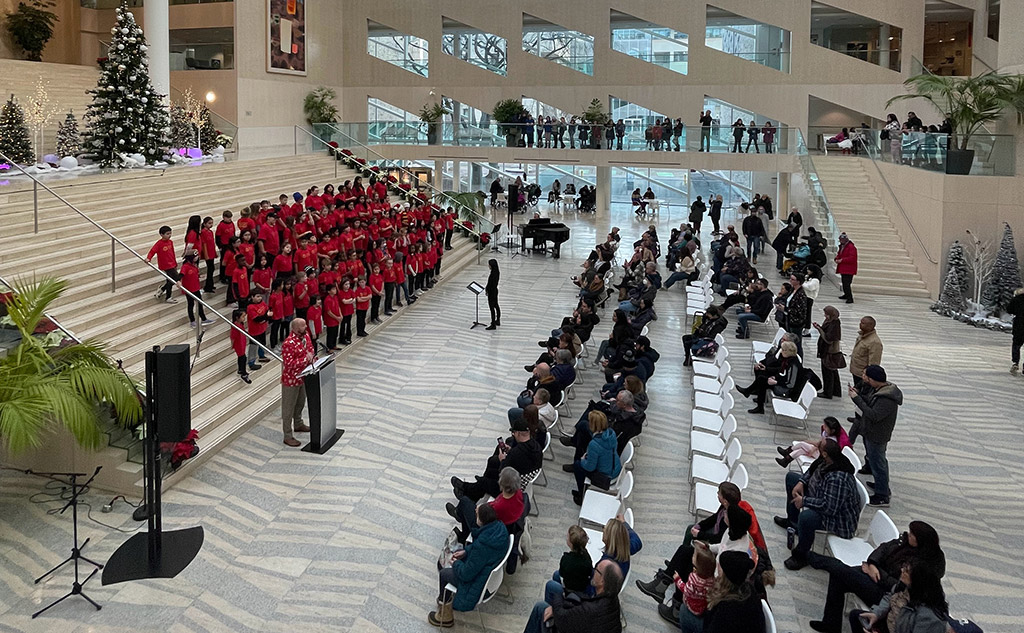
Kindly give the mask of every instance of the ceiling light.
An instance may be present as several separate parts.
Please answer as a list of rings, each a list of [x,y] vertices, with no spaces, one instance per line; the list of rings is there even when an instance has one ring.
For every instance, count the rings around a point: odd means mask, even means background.
[[[890,36],[888,39],[889,41],[893,41],[895,39],[894,36]]]
[[[205,98],[206,102],[211,103],[213,103],[216,99],[216,94],[212,91],[210,91],[206,93]]]
[[[950,38],[949,41],[955,41],[955,38]]]

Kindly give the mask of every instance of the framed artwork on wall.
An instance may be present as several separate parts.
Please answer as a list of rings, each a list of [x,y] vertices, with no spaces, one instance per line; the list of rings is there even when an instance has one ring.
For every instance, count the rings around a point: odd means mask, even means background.
[[[267,0],[267,72],[306,76],[306,19],[305,4],[310,0]]]

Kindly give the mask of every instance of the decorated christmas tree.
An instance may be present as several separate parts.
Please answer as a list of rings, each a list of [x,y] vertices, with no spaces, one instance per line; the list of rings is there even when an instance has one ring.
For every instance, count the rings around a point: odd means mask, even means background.
[[[171,131],[170,135],[172,147],[176,149],[181,148],[188,148],[194,146],[195,142],[195,133],[187,112],[181,105],[173,105],[170,109],[170,123]]]
[[[201,122],[199,127],[200,133],[200,146],[205,154],[210,154],[214,148],[218,145],[217,138],[217,132],[212,122],[211,115],[209,108],[204,104],[201,110]]]
[[[1002,240],[994,263],[987,279],[987,283],[982,298],[982,303],[986,309],[997,315],[1001,313],[1013,296],[1016,289],[1022,286],[1019,262],[1014,243],[1013,233],[1009,224],[1005,224]]]
[[[63,158],[68,156],[75,157],[81,153],[81,139],[77,120],[72,111],[69,111],[64,120],[58,127],[56,139],[56,147],[58,156]]]
[[[967,306],[965,295],[969,289],[970,284],[968,267],[963,248],[959,241],[955,241],[950,248],[947,263],[948,267],[940,297],[930,308],[934,311],[947,316],[966,310]]]
[[[149,164],[163,159],[169,144],[169,122],[167,110],[164,105],[164,96],[156,93],[151,83],[148,72],[147,48],[142,31],[123,1],[116,11],[116,23],[111,32],[112,36],[107,63],[101,72],[97,88],[91,91],[93,101],[87,112],[88,129],[85,151],[103,166],[122,166],[126,156],[141,154]]]
[[[23,165],[31,165],[34,161],[34,156],[28,128],[26,124],[23,109],[16,103],[13,94],[0,110],[0,152],[10,160]]]

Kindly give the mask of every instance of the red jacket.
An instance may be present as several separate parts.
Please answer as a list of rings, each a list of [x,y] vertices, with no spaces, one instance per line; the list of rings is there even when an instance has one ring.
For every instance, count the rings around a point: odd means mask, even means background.
[[[844,274],[853,275],[857,275],[858,256],[856,247],[852,241],[847,241],[846,245],[841,245],[835,259],[837,267],[836,270],[837,274],[844,275]]]

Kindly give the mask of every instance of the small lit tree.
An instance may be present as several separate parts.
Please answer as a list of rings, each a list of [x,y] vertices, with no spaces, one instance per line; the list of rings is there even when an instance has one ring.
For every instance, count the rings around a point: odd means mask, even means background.
[[[968,247],[968,264],[973,278],[972,291],[972,303],[971,308],[977,310],[981,309],[982,290],[993,264],[992,245],[990,241],[983,242],[969,230],[966,230],[969,238]]]
[[[65,157],[69,156],[74,157],[81,153],[80,134],[77,120],[73,111],[69,111],[64,120],[58,127],[56,139],[56,150],[59,157]]]
[[[1012,298],[1016,289],[1022,286],[1019,262],[1015,247],[1013,233],[1009,224],[1005,222],[1003,235],[999,249],[986,280],[987,284],[981,301],[985,308],[996,315],[1000,314]]]
[[[965,297],[970,285],[968,266],[964,253],[964,249],[960,241],[955,241],[950,248],[947,260],[947,272],[940,296],[936,302],[931,306],[932,310],[947,316],[966,310],[967,306]]]
[[[56,113],[56,109],[49,96],[46,83],[41,76],[37,79],[35,92],[27,101],[25,109],[25,119],[31,129],[34,148],[36,157],[41,157],[45,152],[45,144],[44,135],[45,127],[49,125]]]
[[[27,165],[34,162],[32,147],[28,128],[25,122],[24,112],[12,94],[9,99],[0,110],[0,152],[10,160],[18,164]]]

